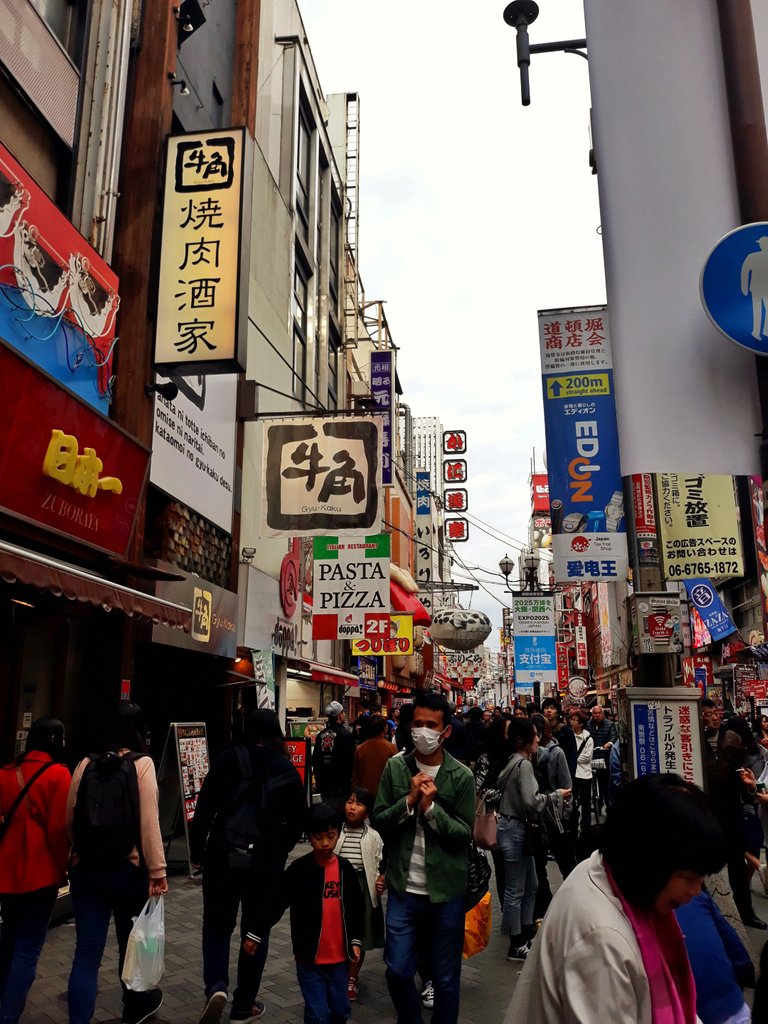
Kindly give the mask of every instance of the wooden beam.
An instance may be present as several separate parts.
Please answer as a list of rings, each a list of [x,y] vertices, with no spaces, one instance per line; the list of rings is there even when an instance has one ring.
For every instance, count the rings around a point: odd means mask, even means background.
[[[258,78],[258,55],[261,0],[238,0],[237,7],[236,36],[233,70],[233,78],[231,122],[234,126],[244,125],[253,140],[255,135],[256,101]]]

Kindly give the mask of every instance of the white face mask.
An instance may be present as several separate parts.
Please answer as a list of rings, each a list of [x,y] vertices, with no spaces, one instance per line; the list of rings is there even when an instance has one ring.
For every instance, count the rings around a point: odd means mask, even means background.
[[[442,735],[445,730],[441,732],[425,727],[412,728],[411,733],[416,751],[424,755],[430,755],[436,752],[440,744]]]

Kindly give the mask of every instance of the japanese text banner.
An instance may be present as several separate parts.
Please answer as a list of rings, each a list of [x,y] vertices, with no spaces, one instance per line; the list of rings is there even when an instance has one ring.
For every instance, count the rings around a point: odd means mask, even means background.
[[[244,369],[242,354],[245,342],[245,326],[241,321],[247,312],[247,301],[240,302],[241,273],[248,265],[243,253],[242,221],[251,182],[250,151],[246,131],[242,128],[194,133],[169,137],[165,181],[155,349],[155,364],[162,372],[221,373]]]
[[[516,679],[519,693],[519,684],[532,684],[536,682],[548,684],[557,683],[557,670],[554,597],[534,594],[513,597],[514,639],[514,655]]]
[[[624,580],[629,567],[621,474],[620,469],[612,363],[606,307],[585,307],[576,309],[539,312],[541,357],[555,582],[572,582],[579,579]]]
[[[321,536],[330,533],[343,533],[349,536],[363,536],[379,530],[383,516],[383,492],[381,479],[382,427],[380,417],[352,418],[305,417],[300,419],[264,420],[261,537]]]
[[[660,538],[664,576],[670,580],[683,579],[741,576],[744,571],[741,535],[732,476],[727,475],[683,474],[666,473],[656,475]]]

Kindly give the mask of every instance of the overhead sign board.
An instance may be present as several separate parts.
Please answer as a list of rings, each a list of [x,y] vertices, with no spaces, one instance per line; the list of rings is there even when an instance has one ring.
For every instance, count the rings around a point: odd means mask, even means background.
[[[155,341],[155,365],[161,373],[230,373],[244,370],[247,321],[248,240],[250,236],[250,193],[252,178],[252,144],[244,127],[173,135],[168,140],[163,199],[163,214]]]
[[[442,438],[443,448],[443,455],[448,456],[453,456],[467,453],[467,439],[465,430],[450,430],[443,432]]]
[[[233,375],[211,376],[197,375],[171,378],[180,391],[172,402],[157,393],[154,399],[153,449],[150,470],[150,481],[161,490],[182,502],[228,533],[232,531],[232,511],[236,463],[235,449],[237,378]]]
[[[379,534],[358,538],[343,536],[316,537],[314,541],[314,558],[312,636],[316,640],[386,639],[390,634],[390,534]]]
[[[264,420],[261,536],[266,537],[318,536],[331,533],[362,536],[378,530],[383,517],[382,462],[382,422],[380,417],[304,418],[298,419]]]
[[[712,324],[729,340],[759,355],[768,355],[768,222],[757,222],[739,226],[719,240],[705,261],[700,278],[701,301]]]
[[[394,351],[373,351],[370,358],[371,394],[375,411],[380,415],[382,423],[382,484],[389,487],[393,481],[393,450],[395,435],[393,415],[395,411],[395,380]]]
[[[431,475],[429,471],[418,469],[416,473],[416,504],[414,526],[414,577],[420,588],[418,598],[431,615],[433,608],[433,595],[429,587],[433,580],[436,532],[432,512]]]
[[[744,571],[742,544],[733,480],[731,476],[669,473],[656,475],[663,572],[665,577],[674,580],[700,578],[742,576]]]
[[[612,361],[606,306],[538,312],[546,434],[554,577],[556,582],[565,583],[580,580],[625,580],[629,566],[614,394]]]
[[[515,671],[517,683],[530,684],[537,682],[547,684],[556,684],[558,677],[557,666],[554,597],[532,594],[513,597],[513,626]]]
[[[397,613],[389,615],[389,629],[386,635],[377,634],[352,641],[352,656],[404,656],[413,654],[414,650],[413,641],[413,615]]]

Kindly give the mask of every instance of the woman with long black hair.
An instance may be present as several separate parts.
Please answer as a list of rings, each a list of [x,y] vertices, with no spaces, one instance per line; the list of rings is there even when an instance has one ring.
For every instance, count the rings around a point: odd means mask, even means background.
[[[58,890],[64,881],[70,844],[66,828],[66,805],[71,775],[63,764],[65,731],[61,720],[46,717],[37,719],[32,725],[26,740],[25,753],[0,770],[0,813],[5,823],[0,848],[0,1022],[14,1024],[21,1016],[45,939]]]

